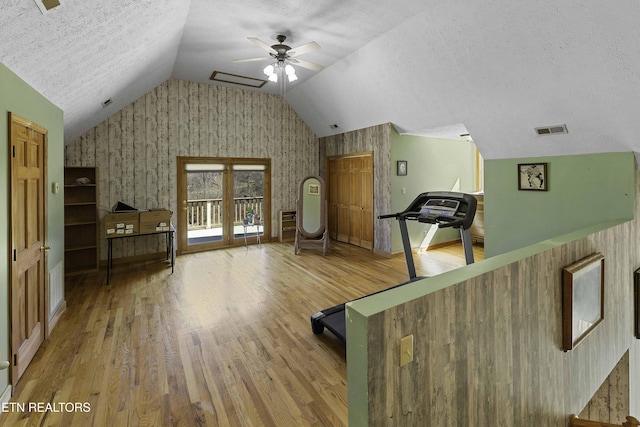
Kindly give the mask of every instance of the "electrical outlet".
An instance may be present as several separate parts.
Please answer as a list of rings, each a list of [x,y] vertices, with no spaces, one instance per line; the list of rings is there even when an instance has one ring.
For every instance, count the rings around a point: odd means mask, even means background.
[[[401,367],[413,361],[413,335],[411,334],[400,339],[400,367]]]

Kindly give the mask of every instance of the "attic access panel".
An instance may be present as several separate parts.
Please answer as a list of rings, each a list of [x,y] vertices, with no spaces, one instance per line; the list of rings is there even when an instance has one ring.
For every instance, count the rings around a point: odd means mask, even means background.
[[[267,82],[267,80],[259,79],[228,73],[218,71],[214,71],[211,76],[210,80],[245,86],[256,88],[260,88],[264,86]]]

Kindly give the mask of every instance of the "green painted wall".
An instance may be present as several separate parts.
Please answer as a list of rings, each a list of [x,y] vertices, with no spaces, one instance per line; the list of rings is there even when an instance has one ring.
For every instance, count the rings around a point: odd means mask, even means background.
[[[563,234],[606,221],[634,217],[635,174],[633,152],[563,156],[492,160],[485,160],[485,257],[494,256]],[[534,163],[547,162],[548,191],[519,191],[517,187],[517,164],[522,163]]]
[[[431,191],[448,191],[475,192],[475,155],[476,147],[472,142],[401,135],[392,127],[391,136],[391,164],[392,168],[391,179],[391,213],[399,212],[405,209],[421,193]],[[412,247],[419,247],[423,242],[428,231],[434,226],[409,221],[408,228],[411,239]],[[431,244],[448,241],[461,238],[456,230],[446,229],[439,229],[430,241]],[[402,252],[402,243],[398,227],[395,223],[392,227],[392,236],[391,247],[392,253]],[[398,176],[396,172],[397,160],[407,160],[408,166],[406,176]]]
[[[0,149],[0,176],[9,177],[9,140],[8,113],[11,112],[48,129],[48,202],[47,241],[51,249],[48,256],[48,265],[50,270],[64,260],[64,219],[63,192],[51,194],[51,183],[59,182],[62,187],[64,172],[64,150],[63,112],[2,64],[0,64],[0,139],[2,143]],[[9,360],[9,277],[8,252],[10,244],[9,237],[10,224],[8,220],[9,210],[9,180],[5,178],[0,185],[0,211],[3,219],[0,224],[0,237],[4,243],[0,248],[0,360]],[[1,370],[0,375],[0,396],[4,391],[9,383],[8,370]]]

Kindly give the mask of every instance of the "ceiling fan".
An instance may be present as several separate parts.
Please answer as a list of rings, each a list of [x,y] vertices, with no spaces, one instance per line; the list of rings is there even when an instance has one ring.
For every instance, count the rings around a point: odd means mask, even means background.
[[[252,42],[268,52],[270,56],[233,60],[236,63],[253,62],[267,60],[276,60],[273,64],[268,65],[263,71],[266,74],[270,81],[277,82],[278,76],[278,71],[284,72],[287,75],[289,82],[297,80],[292,64],[318,72],[325,68],[318,64],[297,58],[300,55],[321,49],[317,42],[310,42],[294,48],[284,44],[287,36],[279,35],[276,38],[279,43],[270,46],[258,38],[252,37],[246,37]]]

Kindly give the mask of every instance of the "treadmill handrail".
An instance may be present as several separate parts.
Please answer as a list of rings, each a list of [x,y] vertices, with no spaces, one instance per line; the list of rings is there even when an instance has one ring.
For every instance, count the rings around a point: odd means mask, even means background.
[[[388,214],[380,215],[376,218],[380,219],[395,218],[397,218],[400,214],[400,213],[397,213],[393,214]]]

